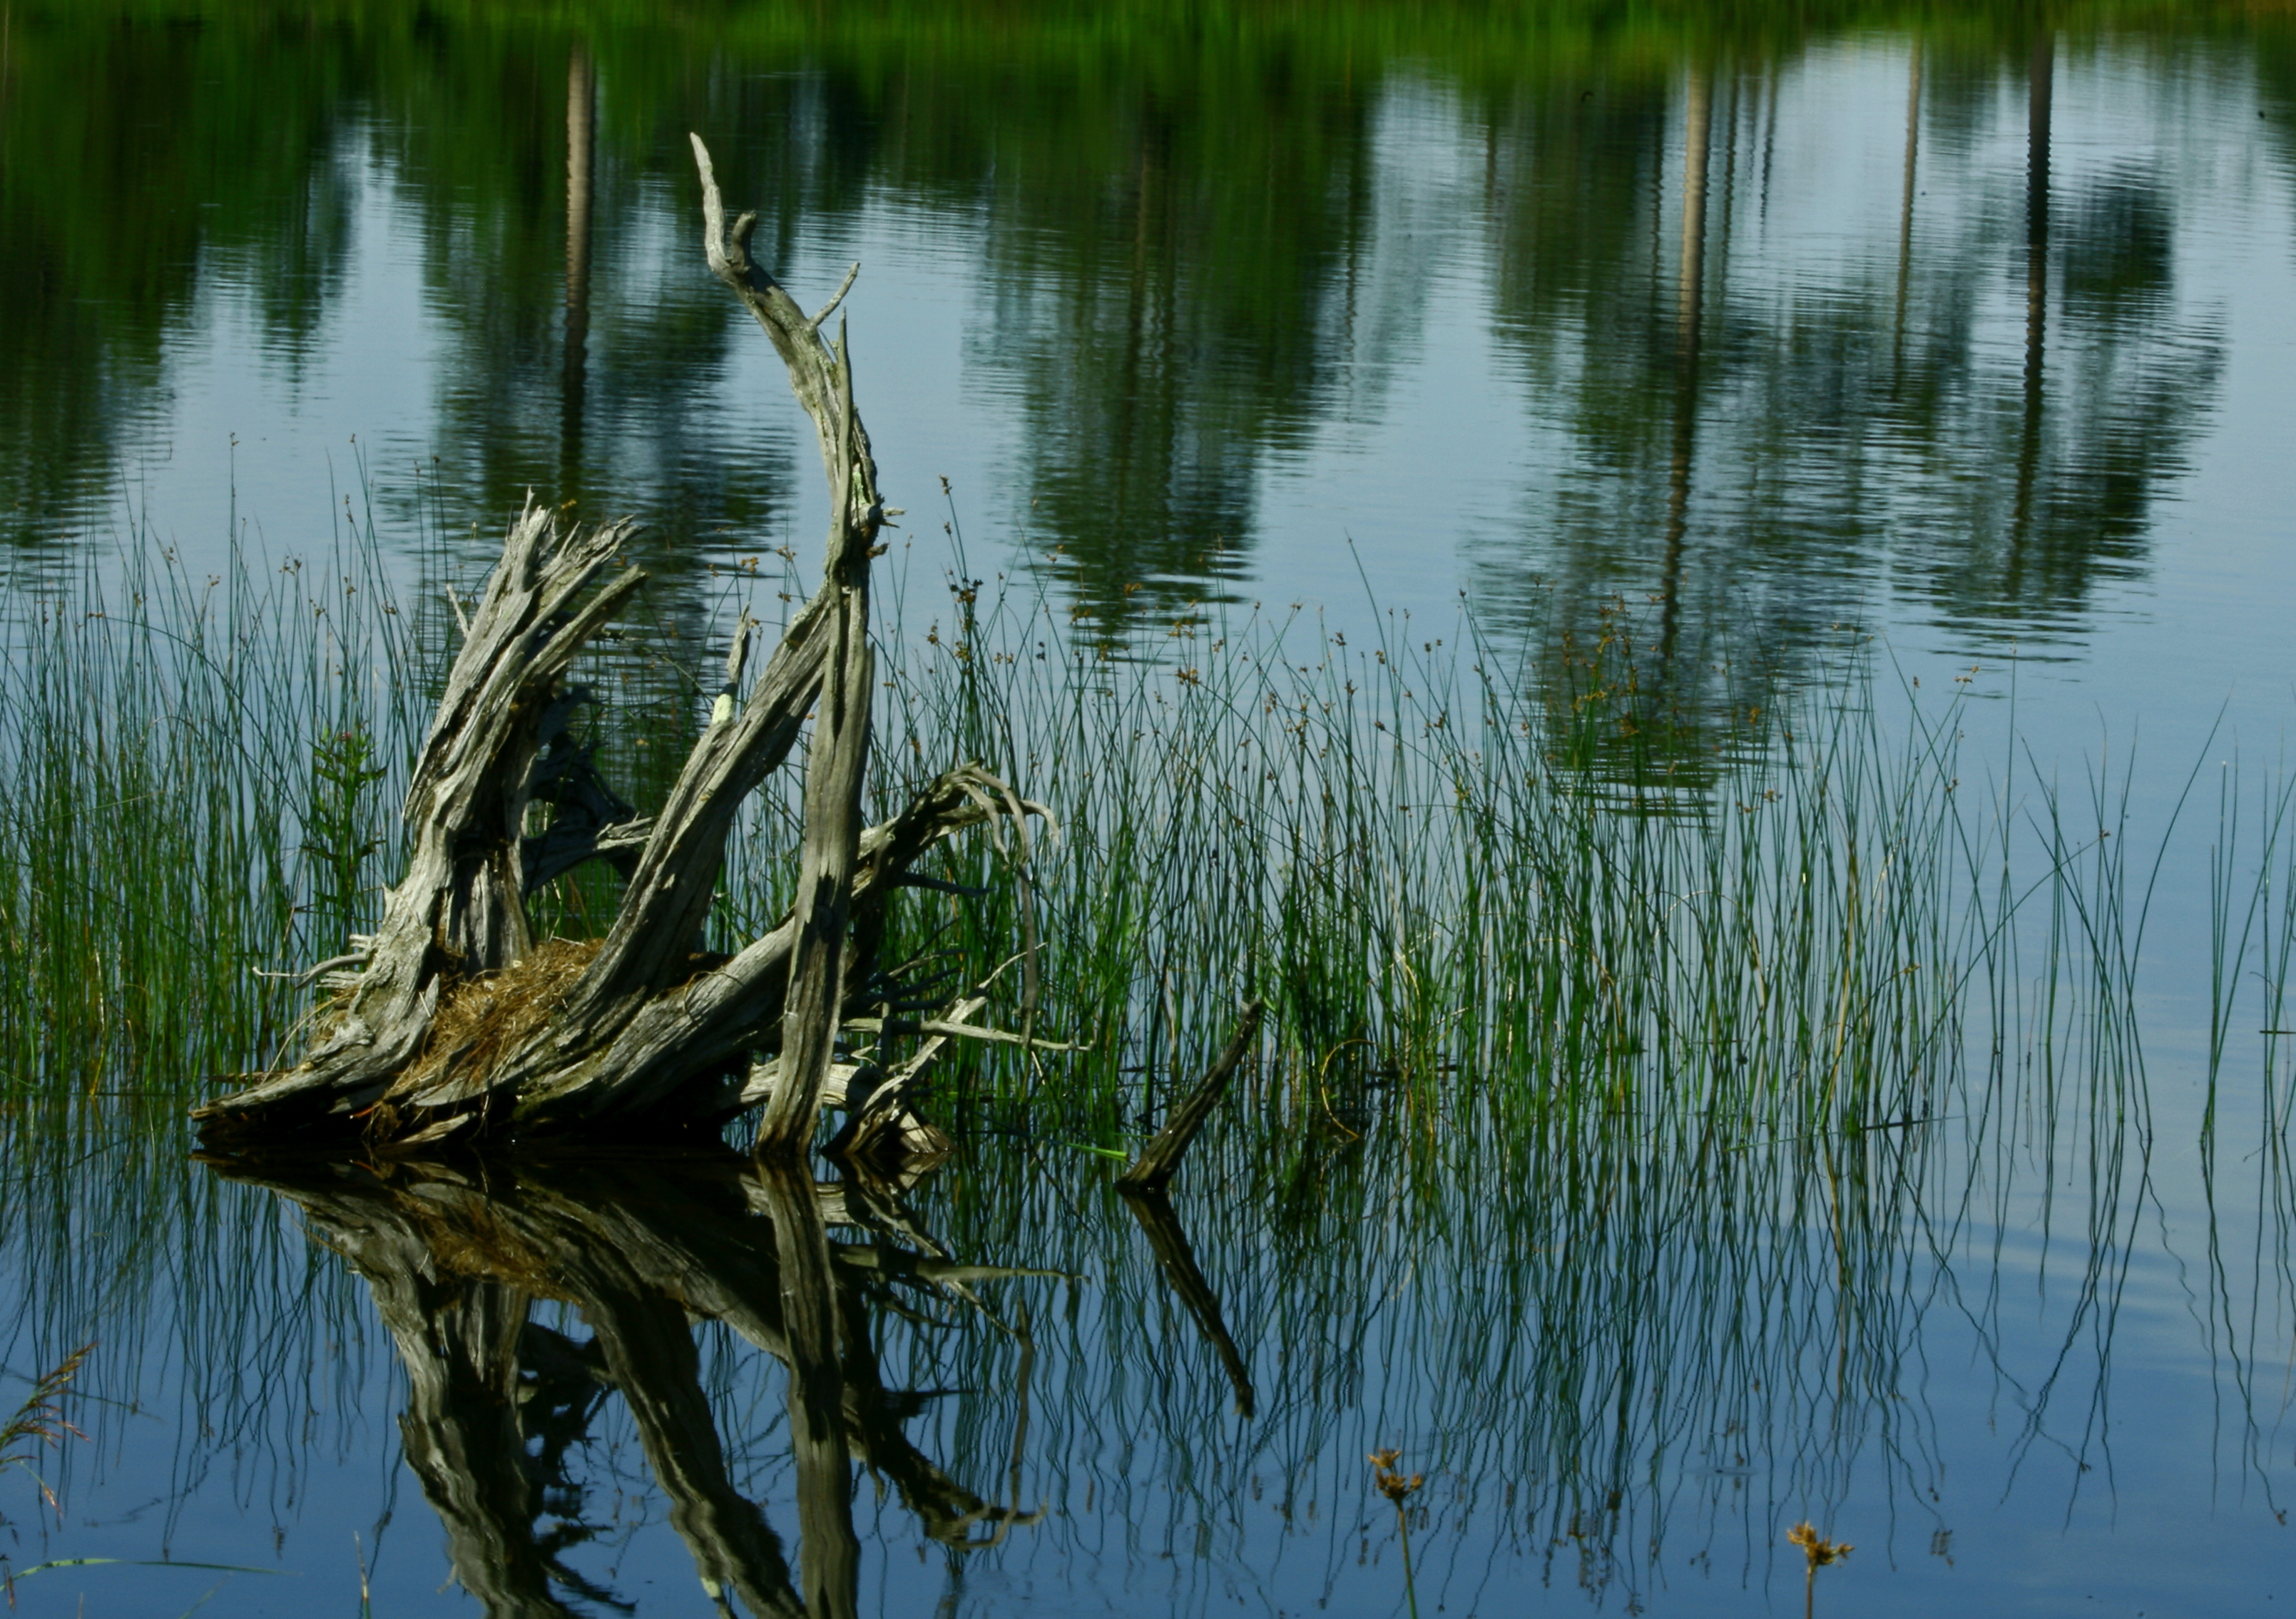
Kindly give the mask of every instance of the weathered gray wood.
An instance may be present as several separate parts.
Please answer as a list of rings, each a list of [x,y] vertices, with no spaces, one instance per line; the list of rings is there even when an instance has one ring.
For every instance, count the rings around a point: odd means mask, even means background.
[[[300,1065],[195,1111],[214,1138],[332,1130],[395,1148],[495,1133],[710,1130],[746,1106],[760,1105],[759,1151],[790,1153],[808,1144],[832,1075],[862,1073],[837,1050],[852,986],[872,981],[890,897],[931,845],[971,825],[1044,812],[973,765],[944,773],[893,822],[865,831],[860,813],[871,737],[870,564],[885,516],[866,433],[854,403],[848,335],[831,346],[776,281],[748,258],[749,215],[728,227],[707,149],[696,139],[709,265],[767,331],[818,437],[832,496],[824,576],[743,695],[752,627],[745,618],[733,634],[725,683],[660,813],[644,822],[603,782],[569,726],[586,692],[562,681],[575,654],[627,601],[644,575],[607,571],[627,527],[568,531],[529,501],[479,602],[455,607],[465,631],[404,807],[413,853],[355,977],[329,972],[348,992]],[[714,892],[743,799],[786,759],[810,714],[799,888],[791,913],[727,959],[700,949]],[[608,936],[571,976],[504,973],[500,1000],[457,1003],[463,1032],[448,1043],[431,1039],[443,999],[529,956],[525,893],[589,858],[608,859],[627,879]],[[558,811],[542,835],[524,836],[527,805],[538,796]],[[1000,1032],[964,1026],[931,1031],[993,1040]]]
[[[598,1024],[562,1020],[485,1077],[485,1084],[512,1094],[512,1123],[528,1132],[589,1129],[610,1118],[681,1118],[713,1125],[749,1105],[742,1098],[751,1051],[768,1045],[780,1025],[799,932],[793,913],[732,958],[689,979],[673,992],[643,1000],[621,1020],[606,1026],[610,1007],[586,1013]],[[871,932],[906,867],[942,839],[980,823],[985,815],[973,794],[986,773],[968,765],[946,773],[923,789],[903,814],[862,835],[850,894],[854,932]]]
[[[954,1034],[988,1004],[985,995],[963,998],[950,1006],[948,1022],[933,1028],[914,1053],[877,1081],[864,1098],[848,1098],[846,1121],[831,1144],[831,1150],[841,1156],[867,1153],[890,1141],[899,1143],[916,1127],[913,1104],[927,1073]]]
[[[873,679],[868,635],[867,535],[856,532],[849,520],[853,433],[857,430],[848,350],[841,331],[835,369],[837,437],[832,506],[841,525],[832,538],[832,579],[840,586],[832,672],[824,692],[806,783],[800,879],[793,912],[798,929],[783,1021],[779,1087],[767,1099],[758,1121],[755,1143],[759,1152],[800,1152],[810,1140],[834,1051],[843,996],[847,930],[862,826],[860,803],[869,743]]]
[[[553,805],[554,813],[545,832],[521,839],[523,891],[529,896],[551,881],[592,858],[603,858],[627,877],[652,833],[652,822],[636,817],[635,808],[609,787],[595,767],[595,746],[578,741],[570,732],[575,710],[594,700],[586,686],[569,686],[545,710],[539,736],[543,750],[530,772],[529,789],[533,799]]]
[[[840,360],[820,341],[820,327],[852,284],[853,273],[818,315],[808,319],[782,285],[751,260],[747,249],[758,217],[753,211],[741,214],[727,232],[722,197],[709,150],[697,134],[690,135],[703,192],[705,256],[710,270],[739,297],[773,343],[788,371],[793,393],[815,424],[829,484],[847,496],[845,512],[832,511],[832,523],[861,512],[862,525],[873,530],[882,517],[869,441],[858,421],[846,424],[837,408]]]
[[[785,758],[820,691],[824,664],[834,645],[834,604],[826,587],[791,623],[738,715],[725,724],[709,726],[698,739],[656,822],[603,947],[570,1000],[574,1017],[599,1012],[630,997],[652,994],[692,976],[693,942],[706,918],[726,845],[743,799]]]
[[[443,975],[491,970],[518,960],[529,946],[522,904],[521,838],[535,765],[560,681],[585,640],[605,624],[646,576],[632,568],[603,584],[578,610],[570,610],[612,562],[631,525],[568,531],[529,498],[472,613],[414,773],[402,814],[412,834],[407,874],[390,892],[357,989],[301,1066],[293,1071],[193,1111],[210,1124],[242,1115],[346,1114],[372,1104],[421,1047],[437,1005]]]
[[[1264,1002],[1255,999],[1245,1007],[1228,1045],[1198,1086],[1168,1116],[1164,1126],[1117,1179],[1120,1188],[1149,1191],[1160,1190],[1168,1182],[1256,1038],[1264,1010]]]

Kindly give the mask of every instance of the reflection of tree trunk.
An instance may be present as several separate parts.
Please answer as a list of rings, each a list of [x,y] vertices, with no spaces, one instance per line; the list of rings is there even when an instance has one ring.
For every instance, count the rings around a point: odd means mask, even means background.
[[[1693,356],[1698,344],[1702,282],[1710,115],[1710,85],[1706,70],[1694,67],[1689,70],[1686,95],[1680,268],[1677,292],[1677,348],[1682,356]]]
[[[407,1369],[411,1394],[402,1425],[408,1460],[447,1528],[453,1569],[492,1619],[567,1619],[552,1584],[605,1602],[556,1552],[594,1532],[566,1516],[546,1538],[535,1533],[542,1487],[594,1410],[601,1380],[619,1393],[703,1584],[721,1604],[731,1592],[751,1615],[849,1619],[857,1607],[858,1550],[851,1519],[851,1454],[890,1479],[931,1538],[964,1549],[971,1525],[1035,1521],[972,1495],[910,1444],[901,1427],[928,1396],[883,1387],[875,1364],[866,1292],[898,1277],[924,1287],[1021,1273],[926,1257],[890,1245],[829,1244],[819,1190],[808,1177],[766,1172],[726,1153],[644,1165],[507,1165],[498,1184],[484,1190],[452,1169],[400,1162],[382,1180],[356,1166],[220,1164],[224,1173],[270,1187],[302,1205],[314,1231],[365,1277]],[[800,1599],[775,1532],[734,1484],[701,1378],[691,1320],[716,1319],[788,1364],[799,1499]],[[574,1303],[596,1336],[583,1347],[526,1320],[537,1295]]]
[[[1233,1387],[1237,1414],[1249,1419],[1254,1414],[1255,1400],[1248,1367],[1224,1323],[1218,1296],[1198,1267],[1186,1236],[1167,1197],[1160,1190],[1124,1190],[1125,1200],[1144,1231],[1167,1282],[1218,1355]]]
[[[1693,461],[1697,383],[1702,329],[1702,297],[1706,227],[1706,197],[1710,115],[1710,84],[1706,70],[1693,66],[1689,72],[1686,97],[1680,273],[1677,291],[1677,332],[1675,407],[1661,583],[1661,622],[1659,654],[1661,670],[1671,666],[1678,631],[1680,579],[1683,566]]]
[[[594,66],[585,45],[576,45],[570,58],[567,104],[567,229],[563,371],[562,380],[561,470],[562,498],[570,498],[578,487],[582,458],[584,408],[586,400],[595,95]]]
[[[525,1445],[518,1419],[516,1346],[530,1301],[524,1293],[496,1282],[428,1283],[417,1273],[399,1272],[392,1288],[376,1287],[378,1310],[398,1345],[409,1378],[407,1405],[399,1423],[406,1459],[447,1529],[454,1575],[493,1619],[561,1619],[570,1613],[547,1590],[548,1568],[532,1532],[538,1501],[523,1466]]]
[[[2053,35],[2045,29],[2035,35],[2029,57],[2029,119],[2026,331],[2023,385],[2023,414],[2018,462],[2015,505],[2003,589],[2013,601],[2019,592],[2025,544],[2031,527],[2044,412],[2050,194],[2050,155],[2054,62]]]
[[[410,1227],[357,1198],[329,1198],[323,1221],[327,1240],[369,1280],[380,1320],[394,1339],[408,1377],[408,1394],[400,1424],[405,1455],[447,1531],[449,1567],[490,1619],[570,1619],[570,1612],[549,1592],[550,1568],[533,1533],[537,1505],[519,1418],[517,1349],[530,1300],[525,1290],[499,1281],[470,1280],[432,1264],[429,1244]]]
[[[670,1521],[689,1549],[704,1587],[714,1598],[731,1588],[751,1615],[800,1615],[806,1610],[792,1592],[778,1537],[731,1482],[722,1445],[701,1382],[699,1359],[684,1309],[660,1294],[612,1283],[586,1288],[581,1305],[632,1415],[649,1467],[671,1504]]]
[[[1893,333],[1893,388],[1901,379],[1903,349],[1910,270],[1910,259],[1916,187],[1923,72],[1922,42],[1917,36],[1911,43],[1906,122],[1904,170],[1901,203],[1898,264]]]
[[[790,1350],[789,1412],[799,1504],[800,1571],[807,1607],[817,1619],[840,1619],[854,1613],[857,1600],[858,1548],[851,1519],[850,1459],[845,1426],[844,1389],[838,1353],[838,1314],[828,1241],[811,1178],[783,1164],[760,1166],[758,1184],[773,1223],[781,1280],[783,1322]]]

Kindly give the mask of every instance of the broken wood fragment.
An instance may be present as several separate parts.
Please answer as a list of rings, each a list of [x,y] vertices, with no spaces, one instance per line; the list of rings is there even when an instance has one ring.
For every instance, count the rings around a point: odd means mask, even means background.
[[[1264,1011],[1264,1002],[1255,999],[1245,1007],[1229,1043],[1197,1088],[1169,1115],[1164,1126],[1117,1179],[1119,1187],[1129,1190],[1159,1190],[1168,1183],[1254,1042]]]

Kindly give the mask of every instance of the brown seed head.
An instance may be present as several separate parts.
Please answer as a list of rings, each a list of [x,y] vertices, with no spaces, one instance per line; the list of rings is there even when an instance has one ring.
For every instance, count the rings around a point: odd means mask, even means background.
[[[1424,1484],[1424,1475],[1414,1474],[1406,1478],[1395,1470],[1401,1453],[1397,1450],[1390,1449],[1368,1453],[1367,1460],[1376,1468],[1375,1484],[1378,1490],[1399,1508],[1404,1500]]]
[[[1405,1499],[1423,1486],[1424,1481],[1423,1475],[1414,1474],[1406,1480],[1394,1473],[1382,1473],[1377,1481],[1379,1489],[1392,1501],[1399,1505]]]
[[[1809,1566],[1812,1570],[1842,1559],[1855,1548],[1850,1543],[1828,1541],[1822,1538],[1808,1521],[1804,1521],[1790,1530],[1787,1540],[1804,1550]]]

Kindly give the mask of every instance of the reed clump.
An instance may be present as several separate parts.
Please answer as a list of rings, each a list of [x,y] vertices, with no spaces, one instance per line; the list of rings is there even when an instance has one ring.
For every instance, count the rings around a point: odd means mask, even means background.
[[[875,819],[955,760],[977,759],[1060,815],[1056,842],[935,851],[890,920],[886,953],[931,981],[995,982],[1002,1025],[1083,1050],[995,1045],[944,1068],[939,1107],[955,1120],[1056,1134],[1117,1154],[1170,1106],[1242,1000],[1264,998],[1269,1019],[1242,1068],[1248,1106],[1282,1125],[1346,1140],[1390,1106],[1421,1123],[1574,1140],[1595,1119],[1695,1118],[1718,1151],[1760,1140],[1841,1140],[1931,1117],[1939,1085],[1970,1059],[2002,1065],[2044,1038],[2090,1054],[2104,1091],[2125,1097],[2141,1068],[2134,986],[2143,910],[2111,801],[2067,805],[2013,755],[1991,769],[1961,759],[1960,710],[1900,700],[1867,637],[1841,631],[1786,683],[1711,663],[1693,698],[1645,653],[1622,607],[1577,640],[1368,611],[1369,634],[1296,609],[1201,607],[1162,625],[1076,622],[1028,581],[971,577],[959,548],[942,609],[901,601],[882,642]],[[393,817],[452,626],[398,605],[380,552],[365,542],[317,566],[234,567],[204,583],[152,550],[61,593],[12,597],[0,762],[0,1087],[24,1098],[124,1092],[181,1098],[275,1060],[323,1004],[297,976],[371,922],[375,887],[399,858]],[[602,645],[575,672],[601,699],[586,725],[618,778],[662,791],[658,767],[707,722],[707,637],[633,633]],[[701,944],[736,949],[787,907],[794,785],[769,786],[746,805]],[[532,897],[546,977],[613,914],[617,876],[594,863]],[[2230,984],[2255,932],[2227,874],[2219,953]]]
[[[218,574],[195,573],[172,551],[147,540],[60,581],[10,588],[0,607],[0,1093],[19,1097],[155,1095],[175,1101],[215,1075],[255,1066],[309,1005],[295,970],[341,951],[342,932],[368,920],[378,846],[391,838],[388,766],[412,748],[418,673],[407,622],[390,601],[374,548],[350,544],[317,562],[274,565],[242,552]]]
[[[1729,689],[1720,703],[1686,704],[1649,676],[1628,614],[1556,659],[1554,642],[1493,634],[1464,610],[1439,629],[1383,613],[1368,637],[1304,612],[1204,608],[1162,626],[1077,627],[1023,585],[958,574],[946,611],[902,650],[879,723],[916,749],[920,770],[949,753],[981,757],[1062,814],[1064,840],[1030,863],[1029,885],[1044,946],[1039,1023],[1092,1047],[1047,1079],[1037,1064],[991,1052],[972,1067],[962,1098],[1006,1121],[1048,1115],[1098,1141],[1160,1112],[1239,998],[1264,996],[1271,1031],[1254,1066],[1257,1097],[1297,1121],[1348,1130],[1378,1098],[1396,1098],[1431,1125],[1484,1099],[1526,1120],[1594,1111],[1640,1117],[1693,1109],[1728,1139],[1838,1133],[1925,1116],[1931,1081],[1960,1063],[1972,1019],[2007,1012],[1997,992],[2036,968],[2087,973],[2126,1010],[2128,881],[2116,847],[2057,827],[2052,800],[2013,770],[1989,781],[1959,759],[1958,713],[1898,702],[1866,636],[1840,633],[1789,689]],[[915,943],[998,961],[1024,932],[1016,898],[986,852],[949,857],[939,875],[988,895],[914,909]],[[2103,922],[2087,938],[2042,930],[2045,961],[2020,961],[2016,915],[2051,909]],[[2128,1035],[2115,1011],[2090,1032],[2113,1048]],[[2022,834],[2010,795],[2038,806]]]

